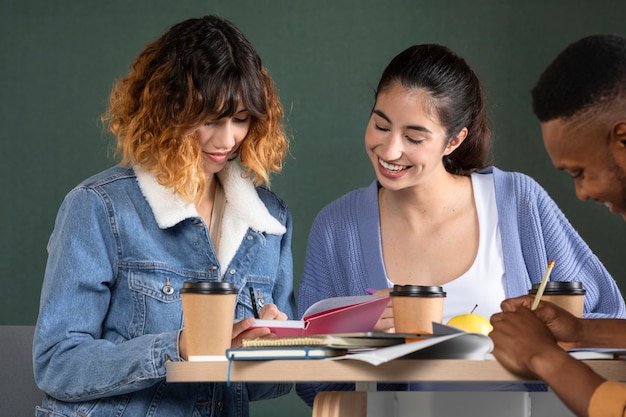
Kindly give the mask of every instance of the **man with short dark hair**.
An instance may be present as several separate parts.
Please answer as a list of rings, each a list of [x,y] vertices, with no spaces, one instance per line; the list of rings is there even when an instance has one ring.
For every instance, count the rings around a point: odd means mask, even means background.
[[[582,200],[592,199],[607,206],[611,212],[619,214],[626,220],[626,37],[618,35],[592,35],[567,46],[544,71],[532,91],[533,110],[540,122],[545,148],[556,168],[569,173],[573,178],[577,197]],[[543,379],[567,406],[579,416],[626,416],[626,385],[615,381],[607,381],[584,364],[570,356],[563,348],[586,347],[613,347],[626,348],[626,319],[578,319],[551,303],[541,302],[535,311],[529,310],[534,298],[525,296],[507,300],[502,303],[502,312],[492,316],[491,320],[494,330],[490,335],[494,342],[494,355],[502,365],[520,376]]]

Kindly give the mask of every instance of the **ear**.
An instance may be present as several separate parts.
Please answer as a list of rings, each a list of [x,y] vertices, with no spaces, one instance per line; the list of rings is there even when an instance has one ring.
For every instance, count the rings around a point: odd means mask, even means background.
[[[444,155],[448,155],[455,151],[463,142],[466,138],[468,134],[468,129],[465,127],[463,127],[456,136],[451,139],[446,146],[444,150]]]
[[[612,142],[615,142],[618,146],[622,148],[626,148],[626,120],[622,120],[624,121],[619,121],[614,124],[611,132],[611,136]]]
[[[626,120],[622,120],[615,123],[610,131],[609,150],[613,156],[614,159],[622,169],[626,170]]]

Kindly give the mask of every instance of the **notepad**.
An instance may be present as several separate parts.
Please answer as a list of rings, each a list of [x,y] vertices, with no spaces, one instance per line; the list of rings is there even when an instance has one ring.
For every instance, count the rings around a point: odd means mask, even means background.
[[[309,307],[304,314],[302,320],[264,320],[256,319],[252,327],[269,327],[277,337],[323,334],[365,332],[372,331],[375,325],[389,301],[389,297],[380,297],[373,295],[359,296],[335,297],[318,301]]]

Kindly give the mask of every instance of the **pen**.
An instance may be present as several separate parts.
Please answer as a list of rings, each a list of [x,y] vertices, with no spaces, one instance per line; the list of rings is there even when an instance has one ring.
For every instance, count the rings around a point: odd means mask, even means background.
[[[552,259],[548,264],[548,266],[545,272],[534,299],[531,309],[534,311],[537,307],[539,303],[544,291],[549,277],[553,267],[555,263]]]
[[[376,290],[372,288],[367,288],[365,289],[366,293],[371,295],[375,293]]]
[[[252,308],[253,312],[255,318],[258,319],[260,318],[258,309],[256,299],[254,292],[254,288],[253,287],[249,287],[249,291],[250,295]]]

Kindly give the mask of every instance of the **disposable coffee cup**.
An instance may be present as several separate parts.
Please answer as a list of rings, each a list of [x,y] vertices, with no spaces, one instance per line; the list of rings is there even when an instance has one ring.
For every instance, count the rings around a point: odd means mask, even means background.
[[[227,282],[184,282],[181,292],[184,324],[184,329],[182,336],[185,340],[188,358],[189,361],[207,361],[226,360],[225,350],[231,346],[234,313],[238,291],[234,284]]]
[[[547,281],[541,300],[548,301],[553,303],[568,311],[576,317],[582,317],[584,306],[584,298],[586,291],[582,286],[581,281]],[[536,295],[538,289],[540,284],[533,284],[532,288],[528,291],[530,295]]]
[[[427,334],[433,334],[432,322],[442,323],[444,304],[446,294],[440,286],[394,285],[393,290],[390,294],[393,308],[395,332],[400,333]]]

